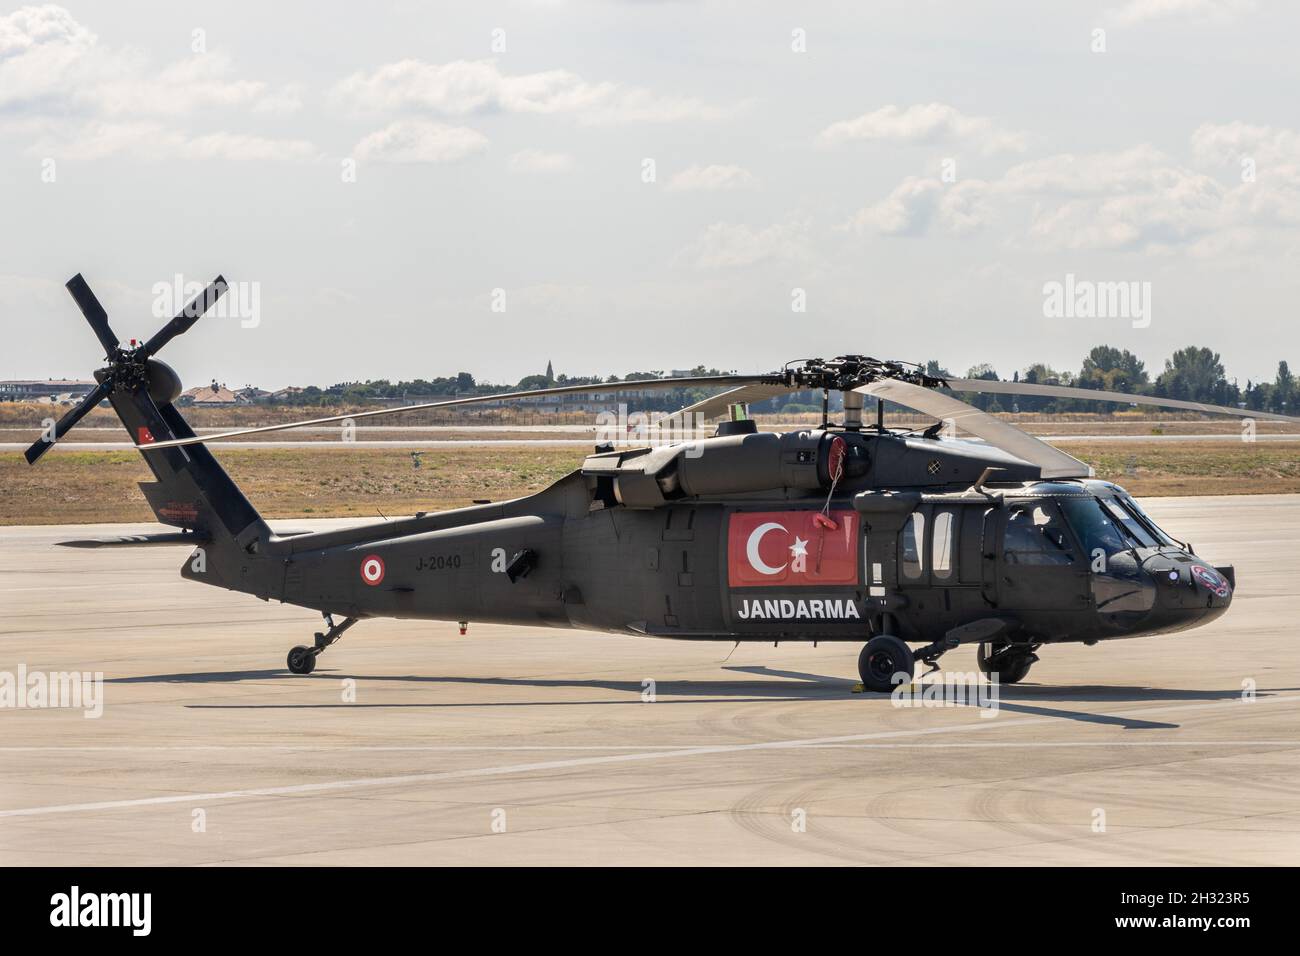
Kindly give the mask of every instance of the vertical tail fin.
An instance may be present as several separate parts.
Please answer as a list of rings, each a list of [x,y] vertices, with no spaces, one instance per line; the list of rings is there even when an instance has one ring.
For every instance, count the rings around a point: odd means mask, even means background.
[[[140,452],[154,475],[155,481],[141,483],[141,489],[160,522],[185,529],[202,532],[215,538],[228,537],[242,547],[270,532],[256,510],[205,446],[197,445]],[[115,394],[109,400],[137,444],[194,437],[194,432],[171,401],[157,404],[146,390],[129,395]]]

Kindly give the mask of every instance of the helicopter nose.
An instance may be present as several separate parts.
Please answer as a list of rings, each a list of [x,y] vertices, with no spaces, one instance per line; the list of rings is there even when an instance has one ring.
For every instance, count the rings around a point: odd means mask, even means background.
[[[1231,604],[1235,574],[1231,566],[1216,568],[1192,554],[1172,556],[1161,555],[1150,558],[1145,564],[1145,570],[1156,583],[1158,606],[1169,611],[1188,611],[1200,622],[1220,615]]]

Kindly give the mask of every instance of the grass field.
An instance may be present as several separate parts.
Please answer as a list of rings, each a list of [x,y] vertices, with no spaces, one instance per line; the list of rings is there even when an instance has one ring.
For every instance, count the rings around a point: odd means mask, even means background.
[[[397,515],[465,506],[475,499],[502,500],[538,491],[579,465],[585,448],[521,446],[424,450],[418,470],[404,449],[349,448],[341,443],[322,443],[320,448],[213,450],[256,507],[269,518]],[[1185,443],[1060,443],[1060,448],[1094,465],[1098,476],[1119,482],[1137,496],[1300,492],[1300,441],[1253,443],[1226,441]],[[135,483],[152,478],[138,453],[130,451],[54,451],[31,468],[16,451],[0,454],[0,525],[148,521],[153,517]]]

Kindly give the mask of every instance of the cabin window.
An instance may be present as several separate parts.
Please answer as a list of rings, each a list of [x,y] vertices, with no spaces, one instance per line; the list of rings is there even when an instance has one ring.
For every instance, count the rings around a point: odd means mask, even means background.
[[[1026,504],[1013,509],[1008,516],[1004,538],[1004,560],[1009,564],[1034,565],[1070,565],[1073,561],[1069,536],[1064,524],[1054,509],[1045,504]]]
[[[925,515],[919,511],[913,513],[902,531],[902,568],[903,578],[909,580],[919,580],[924,573]]]
[[[932,532],[932,574],[936,580],[948,580],[953,576],[957,536],[954,511],[942,510],[935,513]]]

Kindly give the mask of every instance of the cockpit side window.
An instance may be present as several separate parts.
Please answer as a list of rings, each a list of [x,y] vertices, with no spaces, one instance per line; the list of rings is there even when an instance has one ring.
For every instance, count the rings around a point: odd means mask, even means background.
[[[1129,543],[1113,515],[1097,499],[1089,497],[1062,497],[1059,501],[1067,521],[1073,528],[1090,559],[1095,557],[1098,549],[1108,557],[1129,549]]]
[[[1009,564],[1038,565],[1070,565],[1074,560],[1069,537],[1063,522],[1050,504],[1045,503],[1028,503],[1014,507],[1007,517],[1004,538],[1004,560]]]

